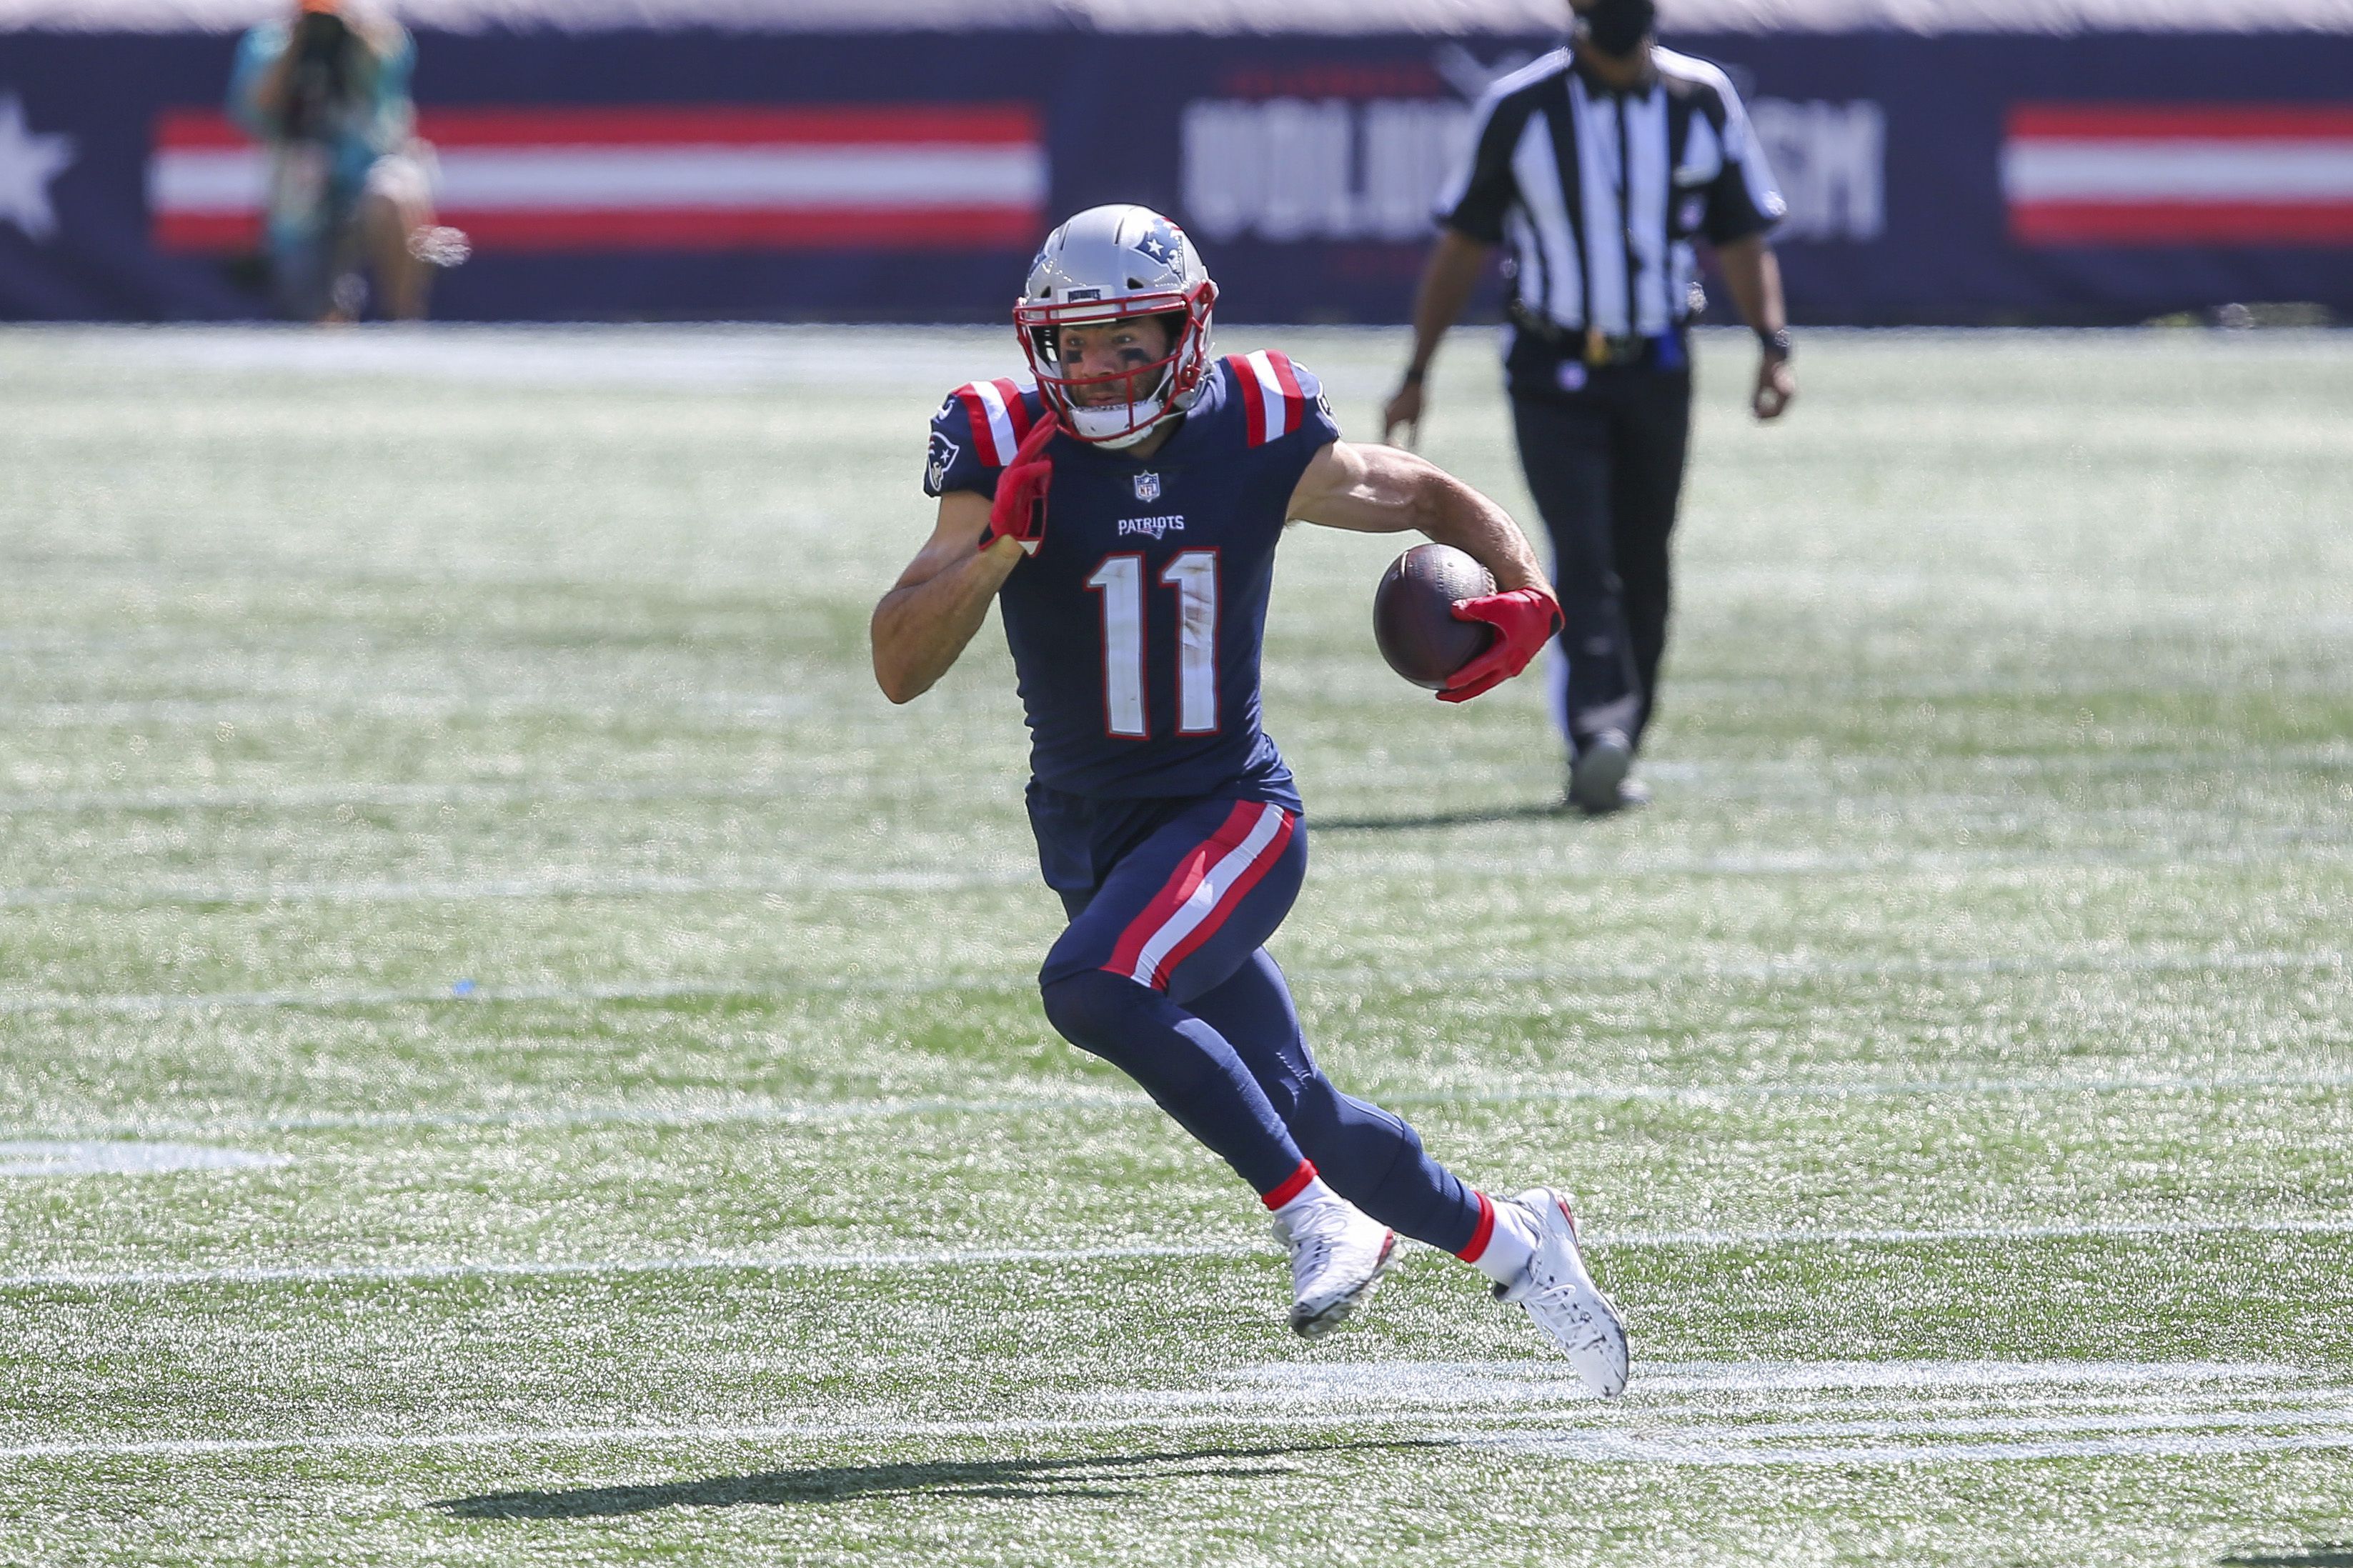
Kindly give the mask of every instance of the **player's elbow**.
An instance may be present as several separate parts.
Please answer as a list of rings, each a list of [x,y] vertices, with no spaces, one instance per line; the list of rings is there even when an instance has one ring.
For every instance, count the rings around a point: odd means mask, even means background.
[[[1419,468],[1407,492],[1407,504],[1412,528],[1438,542],[1454,542],[1461,531],[1458,522],[1471,508],[1469,487],[1430,462],[1416,458]]]
[[[1450,492],[1458,483],[1432,462],[1402,447],[1382,446],[1350,448],[1349,463],[1335,489],[1352,503],[1353,526],[1369,531],[1418,531],[1438,540],[1453,508]]]
[[[903,705],[922,694],[931,682],[918,679],[913,660],[909,658],[883,609],[880,606],[870,627],[871,664],[878,688],[893,705]]]
[[[929,689],[933,682],[915,679],[904,673],[877,670],[878,685],[890,702],[901,706],[908,704]]]
[[[905,660],[890,657],[879,642],[874,649],[873,667],[878,686],[885,697],[894,705],[904,705],[923,694],[930,687],[931,681],[919,679],[917,673]]]

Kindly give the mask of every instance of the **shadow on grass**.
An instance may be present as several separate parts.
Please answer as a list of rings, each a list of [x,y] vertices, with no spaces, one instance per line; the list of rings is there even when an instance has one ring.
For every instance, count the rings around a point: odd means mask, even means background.
[[[1554,802],[1512,806],[1398,817],[1309,817],[1307,825],[1311,833],[1401,831],[1575,817],[1560,803]]]
[[[892,1496],[1022,1500],[1133,1497],[1137,1482],[1174,1479],[1266,1479],[1293,1473],[1288,1466],[1262,1462],[1293,1455],[1437,1448],[1453,1446],[1437,1439],[1208,1449],[1177,1452],[1042,1459],[1000,1459],[779,1470],[666,1483],[499,1493],[436,1501],[428,1506],[453,1517],[468,1519],[561,1519],[626,1515],[677,1507],[820,1505]]]
[[[2221,1563],[2235,1568],[2353,1568],[2353,1543],[2340,1542],[2321,1543],[2272,1552],[2250,1552],[2230,1555],[2220,1560]]]

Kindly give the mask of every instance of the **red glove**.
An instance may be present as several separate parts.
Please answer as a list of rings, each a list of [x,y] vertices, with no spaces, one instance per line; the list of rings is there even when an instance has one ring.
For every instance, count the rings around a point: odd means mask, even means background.
[[[1001,471],[987,525],[977,548],[987,551],[1000,537],[1013,539],[1026,553],[1035,556],[1043,540],[1052,467],[1042,452],[1059,428],[1051,407],[1043,411],[1018,448],[1013,461]]]
[[[1561,611],[1554,596],[1543,588],[1525,588],[1455,602],[1451,614],[1459,620],[1484,622],[1494,626],[1498,634],[1489,650],[1457,671],[1437,695],[1440,701],[1461,702],[1482,694],[1522,672],[1564,622]]]

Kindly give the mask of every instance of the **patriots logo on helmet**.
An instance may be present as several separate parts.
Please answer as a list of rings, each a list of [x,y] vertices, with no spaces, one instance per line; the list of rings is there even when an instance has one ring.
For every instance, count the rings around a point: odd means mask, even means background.
[[[1156,501],[1162,494],[1162,484],[1160,477],[1155,472],[1137,473],[1134,478],[1134,495],[1140,503]]]
[[[1183,253],[1184,238],[1175,226],[1164,218],[1154,224],[1135,244],[1134,248],[1163,266],[1174,268],[1178,265],[1177,259]]]

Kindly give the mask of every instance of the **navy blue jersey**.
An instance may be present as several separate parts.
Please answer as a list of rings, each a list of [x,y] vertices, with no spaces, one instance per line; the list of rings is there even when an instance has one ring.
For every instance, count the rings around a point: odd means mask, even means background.
[[[1339,434],[1316,379],[1277,352],[1219,360],[1176,432],[1146,460],[1059,435],[1047,449],[1055,468],[1043,542],[1012,570],[998,596],[1032,739],[1032,772],[1041,784],[1073,795],[1114,799],[1245,794],[1298,809],[1295,789],[1279,753],[1261,730],[1261,661],[1273,561],[1293,489],[1312,458]],[[1043,405],[1036,390],[1000,380],[971,384],[950,396],[933,421],[924,489],[934,496],[965,489],[988,496]]]

